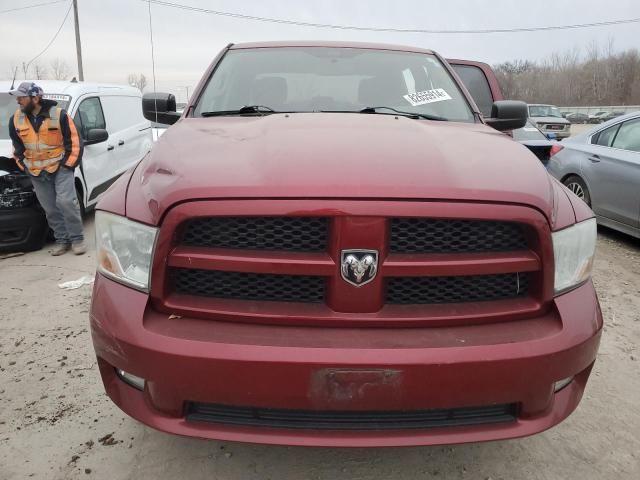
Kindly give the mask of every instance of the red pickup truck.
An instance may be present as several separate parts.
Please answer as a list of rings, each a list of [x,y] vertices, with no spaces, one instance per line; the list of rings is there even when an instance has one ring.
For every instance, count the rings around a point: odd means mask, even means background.
[[[159,430],[187,436],[261,443],[326,446],[396,446],[456,443],[520,437],[545,430],[565,419],[578,405],[597,354],[603,319],[590,276],[596,241],[596,223],[588,207],[549,176],[534,155],[503,132],[525,125],[526,104],[501,100],[492,69],[480,63],[446,60],[431,50],[375,44],[288,42],[228,45],[211,64],[182,115],[176,113],[173,95],[149,94],[142,100],[145,117],[171,126],[147,157],[109,190],[98,205],[96,224],[98,267],[90,316],[93,340],[104,385],[110,398],[129,415]],[[460,77],[480,96],[476,104]]]

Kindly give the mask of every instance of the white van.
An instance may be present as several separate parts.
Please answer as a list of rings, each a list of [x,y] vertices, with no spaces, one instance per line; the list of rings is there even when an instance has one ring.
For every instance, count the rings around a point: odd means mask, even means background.
[[[77,194],[83,211],[90,209],[97,203],[99,197],[119,176],[138,163],[151,148],[153,143],[151,125],[142,115],[141,91],[131,86],[78,82],[41,80],[36,82],[45,91],[45,98],[53,99],[72,116],[85,145],[81,166],[75,170]],[[9,221],[7,213],[17,192],[11,185],[4,185],[4,191],[13,196],[0,199],[0,250],[15,249],[34,249],[34,245],[24,248],[24,237],[28,232],[9,231],[10,223],[15,226],[17,212],[13,211]],[[12,81],[0,81],[0,157],[4,166],[12,156],[13,149],[8,130],[8,122],[17,108],[16,98],[6,93],[11,89]],[[0,178],[14,178],[6,175],[0,170]],[[0,196],[3,184],[0,179]],[[24,194],[19,205],[23,206]]]

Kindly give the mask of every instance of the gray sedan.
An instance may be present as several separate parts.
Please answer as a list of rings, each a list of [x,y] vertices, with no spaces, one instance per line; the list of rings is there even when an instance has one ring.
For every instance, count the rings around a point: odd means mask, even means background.
[[[589,205],[597,215],[598,223],[634,236],[640,238],[640,112],[635,112],[611,120],[600,125],[592,130],[563,141],[561,150],[550,159],[548,166],[549,172]]]

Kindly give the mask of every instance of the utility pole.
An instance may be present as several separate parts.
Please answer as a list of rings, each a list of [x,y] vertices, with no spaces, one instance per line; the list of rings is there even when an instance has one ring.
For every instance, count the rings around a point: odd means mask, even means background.
[[[73,0],[74,17],[75,25],[76,48],[77,52],[77,59],[79,78],[80,81],[84,81],[81,46],[79,26],[78,7],[77,0]]]

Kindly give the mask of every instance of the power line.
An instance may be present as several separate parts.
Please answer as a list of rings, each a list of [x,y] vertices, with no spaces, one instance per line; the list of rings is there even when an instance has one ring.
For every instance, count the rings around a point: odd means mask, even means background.
[[[37,55],[26,63],[25,72],[26,73],[30,64],[39,57],[46,52],[56,39],[65,24],[70,12],[74,2],[70,2],[69,7],[62,22],[59,27],[57,31],[51,40],[45,48]]]
[[[445,34],[476,34],[529,32],[574,29],[635,23],[640,23],[640,18],[623,19],[617,20],[578,24],[551,26],[493,29],[448,30],[428,29],[407,29],[387,27],[368,27],[352,25],[346,25],[315,23],[268,17],[263,17],[224,11],[213,10],[160,0],[142,0],[142,1],[168,7],[181,9],[196,12],[254,21],[319,28],[323,28],[377,32],[412,33]]]
[[[0,14],[13,12],[18,11],[44,6],[60,3],[66,2],[68,0],[55,0],[49,2],[31,5],[29,6],[19,7],[0,11]]]

